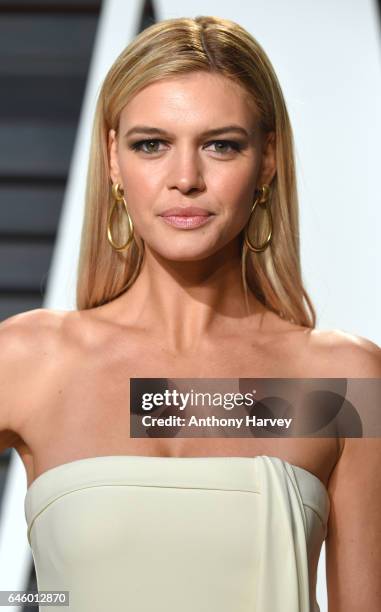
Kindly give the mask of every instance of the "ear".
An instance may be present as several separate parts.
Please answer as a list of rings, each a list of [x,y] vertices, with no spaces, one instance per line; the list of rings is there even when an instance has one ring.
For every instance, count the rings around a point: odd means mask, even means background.
[[[275,132],[272,131],[265,134],[262,147],[262,156],[261,167],[257,182],[258,188],[264,184],[270,185],[276,173],[276,151]]]
[[[117,147],[118,143],[116,133],[114,129],[110,129],[108,135],[108,142],[109,164],[109,170],[111,179],[113,183],[117,183],[122,184],[119,166]]]

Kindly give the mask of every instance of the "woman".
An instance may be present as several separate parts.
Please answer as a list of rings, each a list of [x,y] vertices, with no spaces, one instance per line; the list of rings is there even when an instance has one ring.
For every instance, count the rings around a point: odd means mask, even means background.
[[[25,510],[40,590],[69,590],[71,610],[178,610],[298,612],[319,611],[315,596],[317,563],[322,543],[326,537],[329,612],[357,612],[361,604],[371,611],[380,608],[381,556],[379,467],[381,448],[378,439],[324,438],[136,438],[130,437],[129,381],[133,378],[380,378],[380,348],[366,339],[338,331],[317,331],[314,308],[303,286],[299,256],[298,217],[292,134],[284,99],[271,63],[258,43],[239,24],[212,16],[163,21],[144,30],[119,56],[104,80],[97,103],[87,183],[86,204],[78,279],[77,312],[55,312],[42,309],[14,316],[1,324],[2,447],[15,446],[26,467],[28,482]]]

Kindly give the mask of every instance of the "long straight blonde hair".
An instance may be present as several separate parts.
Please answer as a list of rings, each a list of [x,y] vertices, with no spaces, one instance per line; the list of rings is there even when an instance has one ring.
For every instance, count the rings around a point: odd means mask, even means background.
[[[196,71],[203,71],[223,75],[244,87],[259,113],[261,127],[264,133],[274,131],[276,144],[276,174],[271,184],[269,205],[273,221],[273,235],[270,244],[262,253],[252,253],[245,245],[242,231],[239,237],[242,251],[242,280],[246,298],[249,290],[269,309],[295,324],[313,328],[316,324],[315,310],[302,282],[300,259],[298,207],[295,170],[293,135],[286,106],[279,82],[267,55],[255,39],[236,22],[213,16],[199,16],[195,18],[181,18],[164,20],[145,29],[126,47],[113,64],[105,78],[98,96],[93,126],[90,155],[87,176],[85,211],[78,268],[77,306],[79,310],[92,308],[107,303],[128,289],[138,276],[144,256],[144,242],[137,234],[126,252],[116,252],[107,241],[108,212],[113,203],[108,152],[108,133],[111,128],[118,132],[120,113],[132,97],[144,87],[155,81]],[[264,218],[256,214],[255,226],[250,232],[250,240],[258,245],[264,241],[268,228]],[[112,215],[117,224],[114,240],[125,234],[127,228],[121,207]]]

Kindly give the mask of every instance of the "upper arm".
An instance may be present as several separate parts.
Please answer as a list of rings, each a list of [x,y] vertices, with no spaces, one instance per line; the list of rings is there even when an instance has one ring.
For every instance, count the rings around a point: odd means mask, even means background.
[[[381,610],[381,438],[346,438],[342,454],[331,475],[328,486],[331,501],[331,505],[326,543],[326,566],[329,612],[356,612],[363,609],[370,612]],[[348,377],[369,378],[381,378],[381,349],[375,344],[363,338],[356,338],[347,347],[342,356],[347,367]],[[376,410],[381,412],[381,398],[377,398]]]
[[[331,504],[326,543],[326,566],[329,612],[356,612],[363,609],[369,612],[381,610],[381,478],[380,474],[381,458],[381,442],[379,438],[353,438],[346,439],[343,453],[330,479],[329,489]]]
[[[37,393],[37,387],[41,379],[39,372],[40,355],[43,349],[43,330],[47,327],[46,323],[49,318],[49,312],[45,309],[34,309],[7,318],[0,323],[0,452],[13,446],[19,438],[19,428],[26,410],[32,405]]]

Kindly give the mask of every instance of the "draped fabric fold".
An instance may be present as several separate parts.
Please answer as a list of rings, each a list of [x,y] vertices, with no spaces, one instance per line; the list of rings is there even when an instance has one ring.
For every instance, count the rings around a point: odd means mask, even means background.
[[[307,527],[305,509],[291,465],[275,457],[260,456],[256,458],[258,472],[261,484],[260,535],[261,541],[259,545],[261,557],[257,580],[254,612],[317,612],[310,605],[306,531]]]

